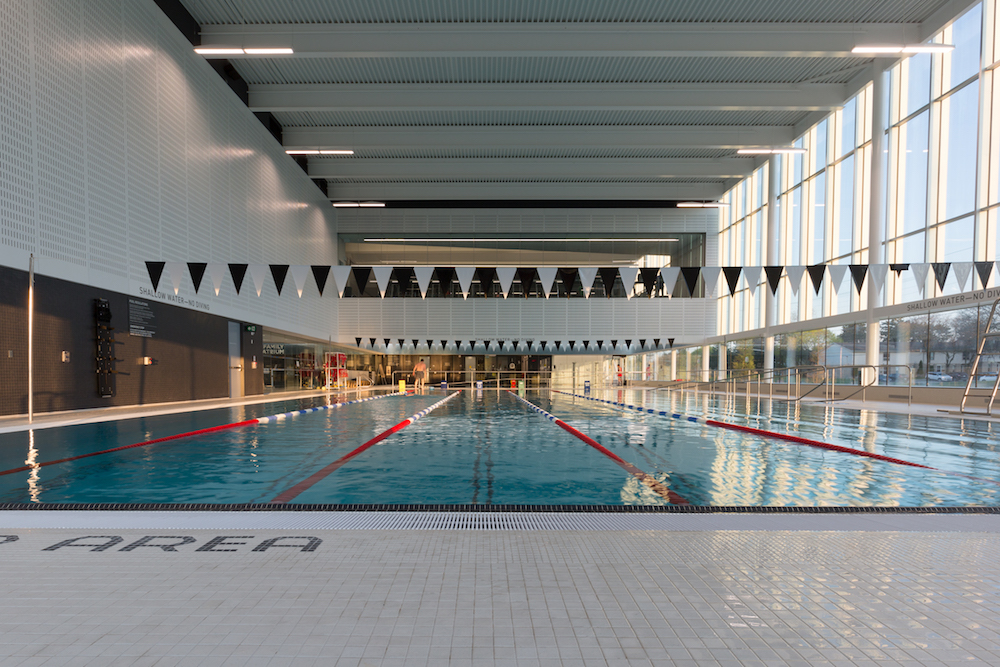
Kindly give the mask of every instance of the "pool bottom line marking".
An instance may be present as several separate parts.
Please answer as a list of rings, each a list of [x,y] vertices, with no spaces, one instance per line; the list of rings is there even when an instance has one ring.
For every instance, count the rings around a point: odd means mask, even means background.
[[[434,410],[461,393],[457,391],[381,433],[358,447],[277,496],[269,502],[279,504],[287,503],[344,465],[350,460],[389,436],[399,431]]]
[[[399,392],[364,398],[345,402],[326,405],[290,412],[197,430],[89,453],[19,467],[0,471],[0,476],[37,469],[48,466],[77,460],[99,455],[117,452],[131,449],[200,435],[243,427],[253,426],[280,421],[290,417],[384,398],[405,395]]]
[[[749,427],[696,416],[688,416],[667,411],[660,411],[635,405],[615,402],[553,389],[552,392],[606,404],[626,410],[633,410],[637,412],[669,417],[679,420],[748,433],[760,436],[784,440],[799,444],[846,453],[892,463],[931,470],[939,470],[933,467],[879,454],[809,439],[787,434]]]
[[[622,468],[634,476],[652,490],[672,504],[683,505],[691,504],[687,500],[645,472],[615,454],[582,432],[511,391],[507,389],[508,393],[560,427],[611,459]]]

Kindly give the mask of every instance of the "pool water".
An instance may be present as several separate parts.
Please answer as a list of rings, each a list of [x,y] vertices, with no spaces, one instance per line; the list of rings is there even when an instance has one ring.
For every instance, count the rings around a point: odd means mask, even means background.
[[[700,414],[847,446],[939,468],[926,470],[653,415],[625,411],[565,394],[528,391],[527,400],[572,425],[656,481],[650,484],[505,392],[466,390],[404,429],[354,457],[294,497],[294,503],[667,505],[662,490],[695,505],[962,506],[1000,504],[1000,436],[989,422],[940,420],[765,400],[746,403],[649,391],[594,393],[602,398],[688,414]],[[395,424],[441,400],[447,394],[435,389],[421,395],[397,396],[287,418],[281,421],[204,434],[0,476],[0,502],[91,503],[235,503],[268,502]],[[324,404],[328,399],[317,398],[0,435],[0,471],[219,425]]]

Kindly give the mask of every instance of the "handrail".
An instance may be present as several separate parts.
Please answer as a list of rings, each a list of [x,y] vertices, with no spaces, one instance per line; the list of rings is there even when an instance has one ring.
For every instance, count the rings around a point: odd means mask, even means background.
[[[501,383],[510,380],[520,380],[537,379],[539,386],[551,386],[553,370],[540,371],[480,370],[455,370],[449,371],[428,369],[424,384],[428,386],[444,381],[456,385],[474,384],[478,381],[483,381],[484,387],[488,381],[496,389],[504,388]],[[412,370],[393,371],[391,382],[395,384],[402,380],[409,379],[413,375]]]
[[[979,365],[987,339],[999,335],[998,333],[990,333],[996,311],[1000,302],[1000,297],[993,302],[983,333],[979,334],[979,342],[976,355],[974,359],[960,405],[959,413],[966,413],[966,403],[972,390],[972,386],[975,381]],[[986,407],[986,415],[991,416],[993,403],[1000,388],[1000,373],[998,373]]]
[[[790,376],[786,383],[786,401],[799,401],[808,396],[821,387],[826,386],[826,367],[822,365],[803,365],[783,368],[763,369],[736,369],[723,371],[728,375],[719,379],[702,381],[692,380],[656,389],[669,391],[676,390],[684,391],[688,389],[705,385],[709,386],[709,392],[716,385],[722,383],[726,384],[726,394],[730,392],[730,384],[734,393],[736,384],[746,379],[746,388],[749,396],[749,386],[755,376],[758,383],[758,394],[761,394],[760,385],[765,376],[773,377],[778,374],[795,375],[796,397],[791,399],[791,387]],[[802,375],[815,373],[823,370],[823,380],[804,394],[799,395]],[[773,383],[768,383],[770,392],[773,388]],[[739,373],[743,373],[743,378],[735,375]],[[724,372],[716,370],[711,372],[719,373]]]

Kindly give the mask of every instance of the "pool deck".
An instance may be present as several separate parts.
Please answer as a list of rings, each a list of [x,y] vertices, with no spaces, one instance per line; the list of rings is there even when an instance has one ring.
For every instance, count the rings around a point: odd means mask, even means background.
[[[528,516],[520,527],[419,529],[405,513],[368,513],[358,525],[340,513],[183,513],[17,511],[0,513],[0,547],[3,551],[0,665],[279,666],[644,666],[913,665],[1000,664],[1000,625],[997,620],[1000,549],[1000,516],[938,515],[604,515],[612,529],[533,528]],[[622,519],[668,521],[660,524],[612,525]],[[389,528],[351,528],[381,519]]]

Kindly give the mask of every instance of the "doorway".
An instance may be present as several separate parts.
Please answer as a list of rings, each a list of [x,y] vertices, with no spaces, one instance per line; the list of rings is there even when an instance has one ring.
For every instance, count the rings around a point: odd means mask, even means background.
[[[239,398],[244,396],[243,362],[241,344],[241,323],[229,321],[228,326],[228,338],[229,378],[230,398]]]

